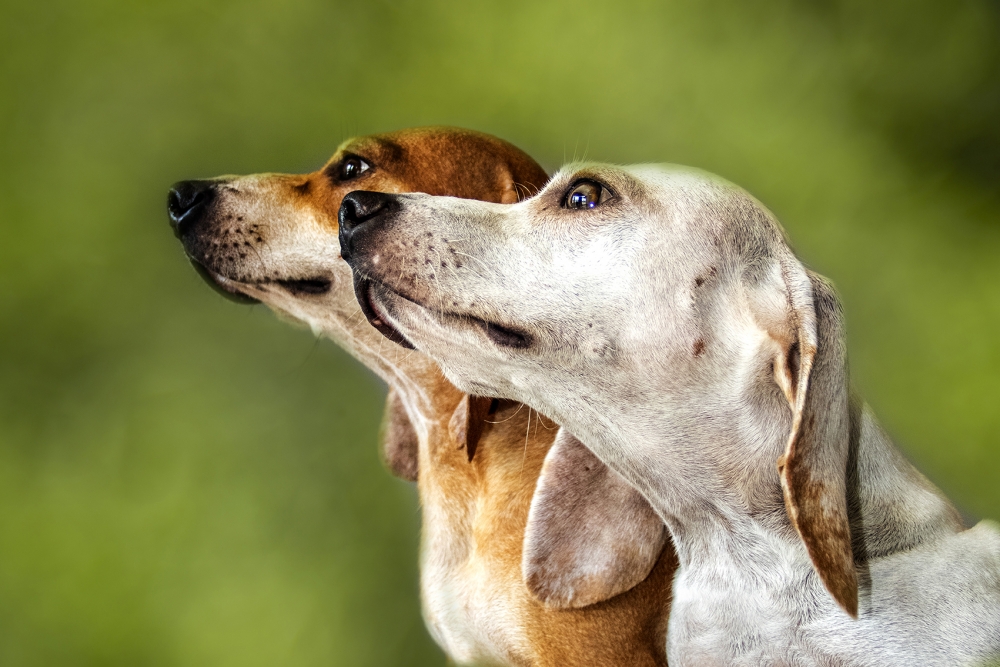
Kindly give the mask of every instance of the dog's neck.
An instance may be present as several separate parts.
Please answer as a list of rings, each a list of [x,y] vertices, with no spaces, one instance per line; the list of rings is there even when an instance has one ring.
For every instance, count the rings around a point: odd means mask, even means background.
[[[766,405],[721,405],[710,421],[694,415],[659,413],[608,415],[603,427],[586,434],[581,423],[581,436],[607,464],[628,479],[645,495],[672,532],[682,568],[710,564],[723,552],[732,552],[737,563],[748,549],[758,550],[761,536],[800,552],[806,565],[809,559],[787,515],[776,462],[786,447],[792,416],[778,393]],[[848,504],[855,560],[859,563],[909,549],[918,544],[962,529],[961,516],[942,494],[903,457],[869,411],[857,401],[851,401],[851,453],[848,463]],[[607,426],[616,422],[633,425],[625,432]],[[688,433],[680,424],[696,424],[697,433]],[[692,443],[710,443],[712,447],[698,449]]]
[[[316,334],[330,338],[370,369],[398,393],[422,443],[426,441],[428,428],[448,418],[462,396],[461,392],[445,379],[437,364],[421,352],[406,349],[388,340],[367,322],[352,295],[348,295],[334,306],[325,303],[318,313],[305,311],[294,302],[286,312],[294,318],[307,323]]]

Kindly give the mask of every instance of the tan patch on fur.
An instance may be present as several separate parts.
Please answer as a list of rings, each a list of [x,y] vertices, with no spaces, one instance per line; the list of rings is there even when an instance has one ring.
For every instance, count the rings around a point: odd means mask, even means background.
[[[661,667],[666,665],[666,634],[673,577],[677,567],[676,553],[668,543],[650,573],[640,584],[620,595],[585,608],[561,610],[547,607],[532,596],[521,579],[523,538],[535,484],[559,426],[522,405],[504,401],[494,417],[487,421],[475,459],[470,466],[463,450],[452,446],[435,448],[438,454],[427,479],[421,479],[421,489],[428,489],[428,495],[463,501],[454,507],[456,528],[467,522],[470,530],[457,536],[468,541],[469,562],[478,561],[492,581],[492,588],[501,594],[494,604],[514,606],[530,647],[524,664],[541,667],[590,666],[622,666]],[[462,475],[462,469],[475,472]]]

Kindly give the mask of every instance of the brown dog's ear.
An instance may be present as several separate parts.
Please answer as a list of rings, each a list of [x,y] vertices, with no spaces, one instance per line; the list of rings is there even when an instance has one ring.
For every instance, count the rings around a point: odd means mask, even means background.
[[[485,425],[486,417],[490,414],[494,399],[490,398],[471,395],[465,395],[456,408],[449,422],[449,433],[459,446],[465,448],[470,463],[473,459]]]
[[[504,174],[502,185],[503,187],[500,203],[505,204],[512,204],[520,201],[520,197],[516,187],[512,178],[509,174]]]
[[[788,515],[805,545],[815,568],[829,591],[840,605],[853,617],[857,617],[858,584],[853,555],[846,492],[847,465],[850,442],[846,346],[842,310],[834,288],[822,278],[805,270],[795,259],[788,259],[782,267],[795,338],[781,345],[782,349],[775,361],[775,376],[792,408],[793,422],[785,453],[777,462]]]
[[[396,476],[409,481],[417,481],[419,443],[417,434],[404,407],[395,390],[390,388],[388,393],[380,432],[382,457],[389,470]]]
[[[529,591],[549,607],[578,608],[608,599],[632,588],[646,578],[656,562],[667,540],[666,528],[645,499],[619,475],[608,468],[578,440],[562,428],[547,454],[531,505],[524,539],[522,573]]]
[[[512,204],[528,198],[537,193],[546,183],[547,177],[544,171],[532,160],[525,160],[521,158],[501,165],[499,175],[501,190],[500,204]]]

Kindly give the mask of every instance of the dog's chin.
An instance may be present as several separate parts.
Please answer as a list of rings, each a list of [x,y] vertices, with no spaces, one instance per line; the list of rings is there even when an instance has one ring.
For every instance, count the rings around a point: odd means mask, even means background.
[[[261,302],[257,299],[250,296],[239,290],[238,283],[210,269],[194,259],[189,258],[192,265],[200,276],[218,293],[224,297],[234,302],[244,304],[257,304]]]
[[[356,276],[354,280],[355,295],[360,306],[369,323],[385,337],[407,349],[415,349],[414,345],[400,332],[392,326],[383,311],[383,307],[375,291],[390,291],[385,286],[367,279]]]

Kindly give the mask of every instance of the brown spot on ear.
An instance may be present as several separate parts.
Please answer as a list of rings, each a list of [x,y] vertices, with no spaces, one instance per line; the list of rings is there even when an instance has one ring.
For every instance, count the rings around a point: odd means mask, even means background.
[[[460,448],[465,448],[470,462],[474,459],[478,444],[484,428],[486,417],[496,410],[497,401],[493,398],[470,395],[466,395],[458,404],[449,422],[449,432]]]
[[[693,349],[693,355],[696,357],[700,356],[704,351],[705,347],[705,343],[703,339],[699,338],[694,342]]]
[[[799,382],[799,375],[801,363],[801,352],[799,342],[795,341],[791,346],[788,352],[786,360],[787,368],[789,372],[792,387],[797,387]]]
[[[387,398],[380,433],[382,459],[395,476],[410,481],[416,481],[418,474],[418,454],[419,442],[417,434],[397,393],[391,387]]]

